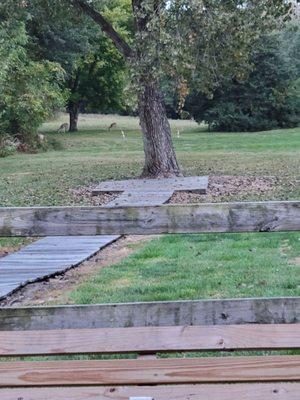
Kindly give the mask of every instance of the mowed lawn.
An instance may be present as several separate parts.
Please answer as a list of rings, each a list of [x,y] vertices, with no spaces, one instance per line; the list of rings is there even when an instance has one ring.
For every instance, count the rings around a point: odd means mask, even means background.
[[[287,296],[300,295],[300,233],[262,233],[258,234],[200,235],[176,235],[160,237],[144,245],[137,246],[134,253],[119,264],[105,268],[75,288],[67,297],[69,303],[120,302],[137,301],[264,296]],[[108,179],[120,179],[137,176],[141,170],[143,158],[142,141],[137,118],[106,116],[82,116],[79,133],[58,135],[54,131],[65,118],[46,124],[41,129],[49,140],[59,140],[64,149],[36,154],[20,154],[0,160],[0,206],[56,205],[84,204],[87,200],[73,195],[71,189],[90,185]],[[189,121],[171,121],[176,151],[185,175],[223,175],[265,177],[277,177],[278,185],[270,192],[251,192],[246,198],[250,200],[287,200],[300,199],[299,173],[300,169],[300,129],[294,129],[255,133],[211,133]],[[23,241],[1,239],[0,246],[15,246]],[[113,122],[117,122],[117,128],[108,133],[107,127]],[[239,195],[228,196],[228,200],[239,200]],[[125,131],[126,139],[122,139],[121,130]],[[62,299],[66,300],[65,293]]]
[[[70,301],[79,304],[137,301],[157,301],[186,299],[216,298],[289,296],[300,295],[300,258],[296,259],[300,252],[300,245],[299,234],[293,233],[255,234],[237,234],[169,235],[152,241],[119,264],[103,269],[78,287],[69,296]]]
[[[49,132],[46,136],[51,140],[58,140],[64,146],[63,150],[29,155],[20,154],[0,159],[0,206],[56,205],[81,203],[83,199],[77,199],[71,194],[70,189],[99,182],[108,179],[120,179],[137,176],[141,171],[143,160],[142,140],[137,119],[125,117],[88,117],[84,116],[80,125],[84,129],[74,134],[56,134],[55,130],[63,120],[46,124],[41,131]],[[172,124],[174,136],[174,144],[185,175],[222,175],[275,176],[280,179],[280,183],[272,196],[275,199],[300,199],[299,173],[300,169],[300,129],[281,130],[259,133],[208,133],[194,123],[187,121],[174,121]],[[112,121],[118,121],[118,128],[109,133],[107,128]],[[262,193],[253,193],[251,199],[263,199]],[[127,138],[122,140],[121,129],[125,132]],[[179,139],[176,135],[179,128],[181,132]]]

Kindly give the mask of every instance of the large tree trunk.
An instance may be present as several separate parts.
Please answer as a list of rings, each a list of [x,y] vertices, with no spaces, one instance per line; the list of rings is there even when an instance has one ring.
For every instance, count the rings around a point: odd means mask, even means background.
[[[138,34],[135,54],[135,58],[137,62],[137,67],[139,86],[139,108],[140,122],[143,134],[145,161],[142,176],[154,178],[157,177],[168,177],[181,175],[175,152],[172,143],[171,129],[167,116],[162,94],[158,87],[158,83],[153,64],[158,63],[153,58],[154,47],[157,45],[157,41],[153,42],[153,33],[149,25],[154,13],[159,18],[161,4],[157,1],[153,1],[152,10],[147,7],[143,0],[132,0],[132,4],[136,31]],[[148,59],[149,66],[144,62]],[[152,54],[149,58],[149,53]]]
[[[156,75],[152,76],[151,67],[143,71],[139,71],[139,106],[140,122],[143,134],[145,159],[145,162],[142,176],[151,178],[160,177],[179,176],[181,174],[172,143],[171,131],[161,93],[158,89]],[[136,31],[142,34],[138,40],[149,45],[144,48],[138,48],[134,50],[129,45],[118,33],[109,21],[100,13],[84,0],[72,0],[70,2],[92,18],[101,28],[106,35],[111,39],[116,47],[124,56],[131,63],[133,59],[142,61],[141,65],[145,64],[149,51],[151,52],[153,43],[152,32],[148,24],[155,12],[159,17],[160,9],[164,6],[163,2],[158,1],[154,1],[152,10],[141,0],[132,0],[132,4]]]
[[[142,176],[151,178],[160,177],[180,176],[181,174],[172,143],[171,130],[167,117],[162,95],[155,84],[144,84],[139,96],[139,108],[140,122],[143,135],[145,161]]]
[[[71,103],[68,108],[69,118],[69,132],[77,132],[78,130],[78,124],[79,108],[77,104]]]

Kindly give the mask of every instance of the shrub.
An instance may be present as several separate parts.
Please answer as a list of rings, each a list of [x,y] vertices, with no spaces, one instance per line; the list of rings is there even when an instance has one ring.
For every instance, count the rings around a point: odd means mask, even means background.
[[[13,154],[16,153],[17,150],[19,145],[20,144],[18,140],[12,138],[7,135],[2,135],[2,137],[0,137],[0,157],[5,157]]]
[[[186,108],[198,122],[206,121],[210,128],[219,131],[255,131],[294,127],[300,123],[300,86],[297,80],[299,73],[295,58],[290,58],[287,51],[282,51],[283,43],[281,34],[273,34],[262,38],[252,55],[253,70],[245,81],[229,80],[221,87],[216,90],[212,99],[207,99],[205,95],[194,91],[187,99]]]

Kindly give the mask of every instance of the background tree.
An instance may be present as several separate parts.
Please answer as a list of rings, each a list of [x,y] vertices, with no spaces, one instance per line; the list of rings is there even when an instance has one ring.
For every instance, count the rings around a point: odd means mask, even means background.
[[[80,111],[93,110],[104,112],[109,111],[119,112],[123,107],[122,93],[125,82],[126,72],[124,60],[120,54],[96,26],[81,13],[73,12],[67,8],[63,14],[59,6],[61,2],[49,2],[41,0],[31,0],[26,7],[27,11],[30,16],[27,20],[27,28],[31,41],[31,50],[37,59],[54,61],[60,64],[66,73],[66,77],[64,86],[67,94],[67,101],[66,108],[70,117],[69,130],[72,132],[77,131],[78,116]],[[117,7],[112,2],[110,9],[105,10],[126,37],[131,26],[128,20],[128,1],[120,0]],[[66,19],[66,12],[69,17]]]
[[[125,84],[126,72],[124,60],[107,39],[103,37],[92,47],[90,52],[81,57],[74,63],[72,73],[68,76],[67,85],[69,92],[67,107],[70,117],[69,131],[73,132],[77,131],[78,116],[80,112],[100,112],[105,113],[110,112],[112,113],[125,111],[126,105],[124,104],[123,91]]]
[[[199,122],[206,121],[211,129],[219,131],[255,131],[298,126],[300,119],[300,86],[296,83],[300,76],[299,63],[299,26],[290,26],[281,32],[262,37],[252,53],[250,61],[253,66],[253,70],[245,80],[230,79],[217,89],[211,99],[201,92],[193,91],[187,100],[185,109]],[[293,37],[290,36],[293,31]]]
[[[30,58],[27,50],[28,38],[24,23],[17,21],[10,16],[9,10],[2,6],[0,9],[0,51],[0,135],[18,139],[19,142],[29,144],[30,147],[35,147],[38,143],[36,131],[40,124],[46,119],[50,117],[55,109],[63,104],[63,100],[59,84],[63,78],[63,71],[57,64],[48,62],[37,62]]]
[[[177,84],[182,105],[188,92],[188,81],[195,76],[195,71],[200,72],[196,77],[203,92],[210,94],[227,76],[242,76],[248,68],[248,55],[253,44],[261,32],[270,29],[276,24],[275,18],[287,13],[289,6],[282,0],[222,1],[209,0],[205,1],[181,0],[168,1],[146,0],[132,0],[135,34],[132,45],[119,34],[113,24],[106,19],[98,2],[79,0],[65,0],[68,5],[72,5],[95,21],[129,62],[138,96],[140,122],[143,133],[145,160],[143,175],[152,177],[161,176],[180,175],[180,170],[172,144],[170,127],[166,114],[160,84],[162,77],[166,75],[171,77]]]

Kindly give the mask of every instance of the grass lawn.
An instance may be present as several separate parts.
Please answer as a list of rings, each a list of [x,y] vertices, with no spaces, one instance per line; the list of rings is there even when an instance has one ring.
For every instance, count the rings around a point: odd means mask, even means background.
[[[0,159],[0,206],[56,205],[80,203],[82,200],[74,198],[69,190],[82,185],[87,185],[108,179],[119,179],[137,176],[141,171],[143,159],[142,142],[137,119],[125,117],[88,117],[84,117],[81,123],[86,128],[75,134],[68,134],[59,135],[53,132],[60,122],[52,122],[43,127],[47,137],[61,140],[64,150],[29,155],[20,154]],[[300,167],[300,129],[281,130],[259,133],[206,133],[195,124],[188,121],[173,121],[174,142],[179,160],[186,175],[230,175],[275,176],[281,181],[271,197],[257,193],[251,194],[251,199],[300,199],[299,175]],[[126,132],[127,139],[123,140],[119,129],[109,133],[106,128],[112,120],[120,121],[117,125]],[[181,137],[177,138],[176,132],[178,128],[182,130]]]
[[[135,253],[120,263],[106,268],[73,290],[68,301],[80,303],[140,301],[179,299],[215,298],[261,296],[287,296],[300,295],[300,240],[298,233],[204,235],[164,236],[136,248]],[[137,176],[141,170],[143,158],[142,143],[137,118],[106,116],[102,117],[86,116],[81,117],[79,133],[58,135],[54,131],[65,118],[59,120],[46,124],[41,128],[48,138],[58,138],[64,146],[62,150],[30,155],[20,154],[0,160],[0,206],[11,206],[83,204],[86,200],[74,197],[70,190],[80,186],[93,184],[106,179],[119,179]],[[281,130],[257,133],[209,133],[191,121],[172,121],[175,145],[180,163],[186,176],[195,174],[246,176],[276,176],[279,184],[269,193],[254,192],[245,196],[228,196],[228,200],[300,199],[299,173],[300,169],[300,129]],[[0,239],[0,247],[19,245],[23,240],[8,240]],[[107,127],[116,120],[119,128],[109,133]],[[120,128],[126,132],[126,140],[122,139]],[[177,130],[182,133],[177,138]]]
[[[74,290],[69,297],[71,301],[80,304],[137,301],[155,301],[208,298],[256,297],[290,296],[300,295],[300,259],[296,259],[300,252],[300,242],[298,233],[277,233],[271,234],[261,233],[259,234],[235,234],[171,235],[153,240],[137,251],[122,262],[114,266],[105,268]]]

